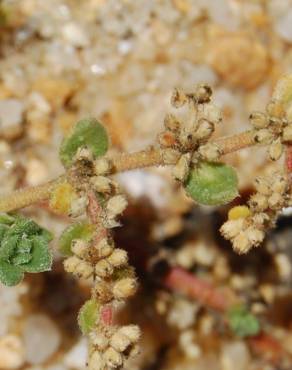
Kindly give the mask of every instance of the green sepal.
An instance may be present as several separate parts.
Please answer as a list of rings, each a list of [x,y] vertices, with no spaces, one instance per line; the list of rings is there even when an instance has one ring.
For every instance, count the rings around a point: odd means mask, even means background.
[[[227,314],[229,325],[234,334],[240,337],[244,337],[257,335],[261,329],[260,324],[258,320],[254,315],[250,313],[244,305],[240,305],[242,306],[237,306],[230,309]]]
[[[6,261],[2,260],[0,260],[0,280],[4,285],[9,286],[13,286],[19,283],[23,278],[23,273],[19,267],[17,266],[12,265]]]
[[[78,315],[78,323],[81,330],[84,335],[89,333],[93,328],[97,322],[99,318],[99,312],[100,306],[95,299],[91,299],[87,301],[86,301],[84,305],[81,308]]]
[[[214,206],[228,203],[238,196],[238,181],[236,172],[233,168],[223,163],[207,162],[202,161],[196,166],[198,167],[192,169],[185,183],[185,187],[187,194],[200,204]]]
[[[67,137],[63,141],[60,147],[59,156],[61,161],[65,167],[69,167],[72,163],[73,159],[79,148],[83,147],[87,147],[92,153],[96,158],[102,156],[107,152],[109,143],[108,137],[107,133],[105,129],[96,119],[92,118],[88,118],[80,121],[76,123]]]
[[[94,230],[94,225],[90,224],[86,222],[79,222],[71,225],[64,230],[60,237],[59,242],[59,249],[62,254],[66,256],[68,256],[72,255],[71,246],[73,240],[76,239],[81,239],[85,241],[89,241],[92,237]]]

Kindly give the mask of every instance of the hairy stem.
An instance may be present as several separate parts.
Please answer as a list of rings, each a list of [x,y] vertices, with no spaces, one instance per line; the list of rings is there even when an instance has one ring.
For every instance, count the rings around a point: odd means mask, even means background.
[[[65,176],[61,176],[61,177],[44,184],[32,187],[29,187],[17,190],[11,193],[6,195],[2,195],[0,198],[0,212],[7,212],[26,207],[33,204],[49,198],[51,192],[57,184],[65,178]]]
[[[0,197],[0,212],[7,212],[26,207],[32,204],[48,199],[53,188],[61,181],[65,179],[65,174],[57,179],[42,185],[24,188]],[[165,165],[163,158],[161,149],[157,148],[149,148],[151,149],[130,153],[126,153],[118,154],[112,157],[113,167],[112,173],[116,173],[135,169],[161,165]],[[254,145],[253,136],[253,131],[246,131],[246,132],[228,137],[218,139],[213,142],[221,148],[223,155]]]

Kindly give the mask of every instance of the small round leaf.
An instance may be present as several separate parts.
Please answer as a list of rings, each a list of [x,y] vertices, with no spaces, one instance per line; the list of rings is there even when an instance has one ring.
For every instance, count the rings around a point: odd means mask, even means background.
[[[67,137],[63,141],[60,148],[59,155],[62,162],[65,167],[69,167],[72,163],[73,159],[79,148],[83,147],[87,147],[92,153],[95,157],[99,157],[105,154],[108,148],[108,142],[109,142],[107,133],[104,127],[95,119],[89,118],[80,121],[76,123]]]
[[[205,205],[212,205],[212,206],[225,204],[233,200],[238,194],[237,187],[238,183],[237,174],[233,168],[222,163],[214,163],[201,161],[197,167],[191,170],[185,185],[186,190],[189,196],[199,203]]]

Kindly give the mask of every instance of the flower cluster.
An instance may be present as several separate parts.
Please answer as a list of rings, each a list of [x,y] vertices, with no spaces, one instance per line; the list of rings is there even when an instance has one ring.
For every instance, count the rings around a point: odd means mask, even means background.
[[[284,143],[291,142],[292,140],[292,123],[287,119],[286,112],[282,103],[280,100],[273,99],[269,103],[266,108],[266,112],[261,112],[257,111],[252,113],[250,116],[250,122],[255,130],[254,139],[255,143],[263,144],[268,146],[268,150],[269,156],[271,160],[278,160],[281,156],[284,150]]]
[[[159,143],[163,151],[164,161],[171,164],[176,163],[173,169],[173,175],[178,180],[184,182],[188,176],[190,165],[195,164],[200,160],[217,161],[221,153],[220,148],[216,145],[211,143],[207,143],[214,131],[216,126],[221,120],[221,113],[219,109],[211,103],[212,89],[207,85],[198,85],[194,93],[187,94],[176,89],[173,94],[171,100],[172,106],[177,109],[176,114],[168,114],[164,120],[165,131],[159,135]]]
[[[118,369],[123,366],[125,357],[133,356],[138,353],[137,343],[140,337],[140,330],[138,326],[134,325],[128,325],[117,328],[113,327],[99,326],[99,330],[93,331],[90,333],[91,349],[89,364],[89,369],[93,370],[114,369]]]
[[[122,367],[127,358],[137,352],[137,344],[140,334],[139,328],[133,325],[117,327],[110,322],[105,324],[101,313],[105,307],[112,309],[112,305],[122,301],[136,293],[137,283],[134,271],[128,264],[128,255],[126,251],[116,247],[110,233],[110,229],[120,225],[117,218],[127,207],[127,200],[120,192],[118,185],[108,176],[111,169],[111,163],[107,158],[93,159],[89,150],[83,149],[77,152],[71,173],[74,186],[77,192],[87,194],[87,214],[94,227],[91,237],[86,239],[82,238],[72,239],[70,249],[72,254],[64,262],[65,270],[80,278],[93,279],[92,298],[97,304],[94,310],[99,312],[98,318],[89,323],[85,313],[82,320],[89,329],[88,333],[90,341],[89,370],[117,369]],[[86,177],[86,183],[82,183],[80,174]]]
[[[242,206],[235,207],[229,211],[229,220],[223,224],[220,230],[223,236],[232,242],[234,250],[240,254],[246,253],[254,246],[258,246],[264,239],[265,235],[265,231],[269,228],[274,226],[279,212],[285,207],[289,206],[290,198],[289,194],[290,190],[289,183],[284,173],[275,173],[266,177],[256,178],[255,183],[256,193],[251,196],[248,203],[248,207]]]

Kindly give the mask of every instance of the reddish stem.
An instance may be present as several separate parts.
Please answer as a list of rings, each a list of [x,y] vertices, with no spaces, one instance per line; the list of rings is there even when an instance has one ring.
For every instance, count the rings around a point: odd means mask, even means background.
[[[191,298],[193,298],[205,305],[216,310],[222,311],[226,311],[231,304],[231,299],[230,291],[226,296],[227,291],[223,292],[218,291],[217,288],[210,283],[201,279],[186,271],[179,267],[173,267],[168,274],[164,280],[164,285],[173,290],[181,293],[186,295]]]
[[[105,325],[112,325],[113,323],[113,309],[111,305],[104,305],[101,309],[100,316],[101,314],[101,322]]]
[[[292,145],[287,145],[286,148],[286,152],[285,165],[287,173],[290,175],[291,178],[292,170]]]

